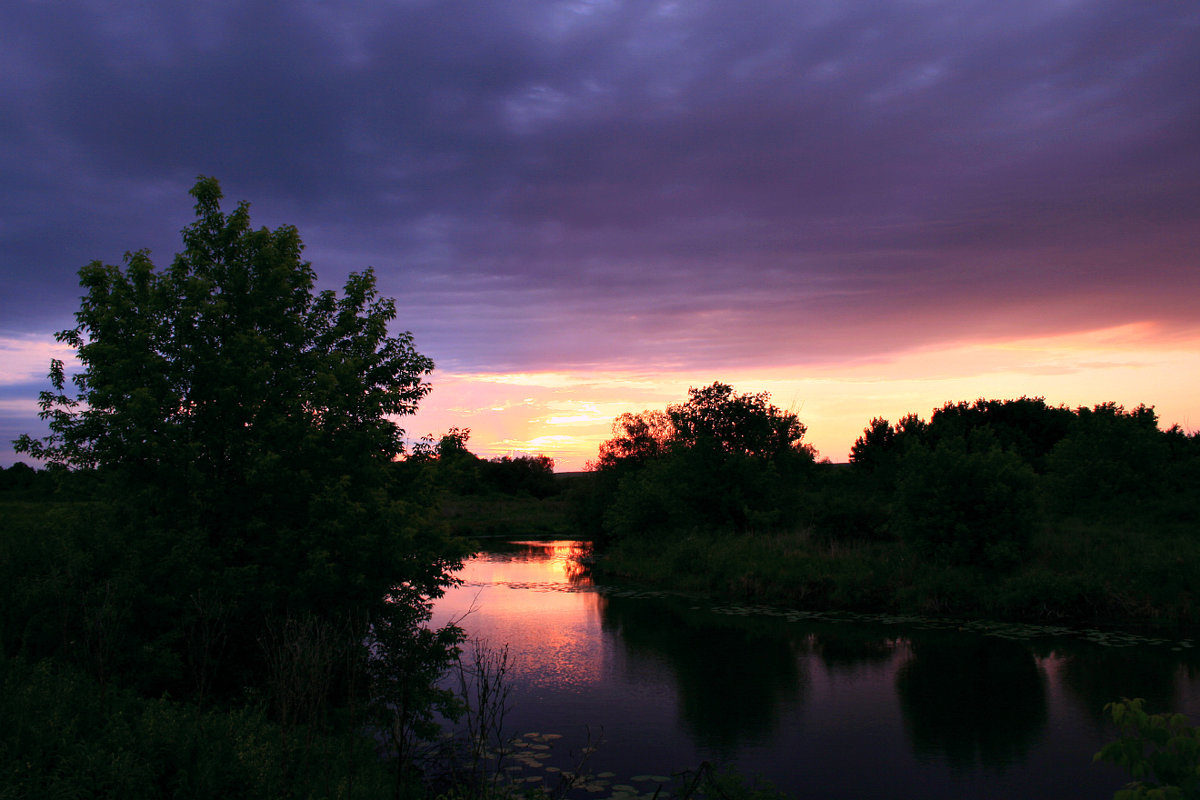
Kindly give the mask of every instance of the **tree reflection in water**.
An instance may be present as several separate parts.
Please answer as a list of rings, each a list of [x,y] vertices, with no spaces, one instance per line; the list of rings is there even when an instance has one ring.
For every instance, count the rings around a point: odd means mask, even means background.
[[[1146,711],[1153,712],[1172,710],[1175,706],[1180,660],[1166,649],[1090,647],[1084,652],[1071,652],[1063,658],[1060,670],[1062,686],[1090,719],[1099,727],[1108,722],[1102,708],[1108,703],[1126,697],[1140,697],[1146,699]]]
[[[864,667],[885,664],[895,656],[897,648],[903,646],[907,640],[882,637],[877,630],[870,627],[839,626],[838,630],[815,633],[811,638],[812,648],[828,672],[854,676]]]
[[[681,719],[699,745],[726,757],[734,756],[742,745],[767,741],[776,730],[783,710],[801,705],[809,683],[805,662],[800,657],[794,644],[767,631],[756,632],[751,621],[741,618],[724,622],[710,613],[691,612],[688,601],[651,603],[612,595],[601,600],[602,625],[622,642],[628,652],[641,658],[654,658],[668,665],[676,681]]]
[[[1005,767],[1024,758],[1037,742],[1047,723],[1046,677],[1026,645],[993,637],[916,637],[911,645],[912,656],[897,672],[896,683],[905,726],[918,759],[943,755],[954,768]]]
[[[1092,763],[1092,756],[1112,735],[1100,723],[1103,704],[1124,696],[1145,696],[1152,711],[1169,707],[1200,720],[1200,681],[1188,671],[1200,664],[1183,637],[1120,647],[1130,638],[996,623],[742,607],[627,587],[595,586],[576,556],[588,554],[588,546],[573,542],[522,542],[505,545],[488,541],[490,553],[471,560],[437,607],[440,619],[462,617],[471,634],[509,647],[514,657],[514,732],[547,731],[569,737],[598,730],[605,740],[595,758],[623,778],[693,767],[703,759],[733,763],[750,774],[763,774],[795,796],[1109,797],[1128,777]]]

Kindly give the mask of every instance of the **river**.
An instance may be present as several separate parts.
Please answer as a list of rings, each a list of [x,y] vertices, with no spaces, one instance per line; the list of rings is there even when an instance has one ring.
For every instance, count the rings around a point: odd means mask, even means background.
[[[795,798],[1109,798],[1127,779],[1120,770],[1091,758],[1114,735],[1101,710],[1106,702],[1124,697],[1146,697],[1148,711],[1171,709],[1200,721],[1200,663],[1191,640],[1179,634],[1136,635],[1105,631],[910,617],[810,613],[802,610],[724,605],[668,593],[596,585],[579,559],[589,545],[573,541],[500,542],[469,560],[458,575],[462,581],[435,604],[435,625],[458,619],[470,637],[510,651],[509,706],[504,732],[515,741],[508,772],[535,785],[548,786],[563,769],[599,776],[587,788],[595,798],[651,796],[661,779],[707,762],[735,766],[742,775],[761,777]]]

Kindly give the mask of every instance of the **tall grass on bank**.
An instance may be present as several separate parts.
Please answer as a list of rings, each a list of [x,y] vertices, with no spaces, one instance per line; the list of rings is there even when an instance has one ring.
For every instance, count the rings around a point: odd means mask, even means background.
[[[1200,538],[1184,530],[1143,527],[1131,522],[1087,522],[1068,520],[1042,524],[1035,533],[1028,556],[1011,570],[995,571],[973,566],[942,564],[915,557],[900,541],[823,541],[806,530],[728,535],[718,533],[622,540],[607,549],[594,568],[604,577],[733,599],[813,609],[873,612],[900,611],[956,615],[966,614],[1027,620],[1200,623],[1196,592],[1200,584]]]
[[[0,798],[107,797],[130,799],[171,797],[272,798],[305,797],[378,798],[390,795],[388,767],[376,757],[372,743],[355,731],[314,731],[304,737],[269,719],[264,709],[254,706],[207,710],[165,698],[147,699],[125,690],[102,689],[94,678],[73,667],[47,662],[32,664],[19,658],[0,661]]]

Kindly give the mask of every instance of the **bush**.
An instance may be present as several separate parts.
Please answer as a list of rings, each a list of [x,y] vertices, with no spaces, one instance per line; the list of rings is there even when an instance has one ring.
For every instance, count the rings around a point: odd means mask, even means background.
[[[544,499],[558,493],[561,489],[554,476],[552,459],[544,455],[533,456],[524,455],[515,457],[504,456],[490,459],[479,464],[479,471],[482,484],[490,490],[510,495],[519,495],[526,494],[538,499]]]
[[[1105,708],[1121,734],[1120,739],[1107,744],[1093,760],[1110,762],[1126,768],[1135,781],[1114,795],[1116,800],[1133,800],[1137,798],[1200,798],[1200,728],[1193,726],[1180,714],[1147,714],[1143,709],[1144,699],[1139,698],[1109,703]]]
[[[1095,508],[1109,508],[1115,503],[1128,504],[1161,495],[1171,453],[1169,438],[1157,429],[1157,418],[1152,409],[1143,406],[1127,413],[1121,406],[1109,403],[1089,409],[1081,408],[1066,437],[1056,445],[1047,458],[1047,495],[1052,507],[1064,512],[1076,513]]]
[[[953,564],[1011,568],[1025,553],[1036,522],[1034,472],[1019,457],[1003,450],[987,437],[975,437],[971,449],[963,439],[948,439],[934,447],[916,446],[904,458],[895,497],[894,526],[903,540],[918,554]]]
[[[589,507],[602,510],[604,535],[618,538],[659,533],[723,530],[741,531],[771,528],[795,521],[799,479],[813,467],[813,449],[801,442],[806,429],[796,416],[769,403],[769,394],[737,395],[729,385],[716,383],[709,387],[689,390],[688,402],[670,406],[665,414],[654,412],[622,416],[614,422],[614,438],[600,447],[600,459],[593,467],[602,476],[587,499]]]

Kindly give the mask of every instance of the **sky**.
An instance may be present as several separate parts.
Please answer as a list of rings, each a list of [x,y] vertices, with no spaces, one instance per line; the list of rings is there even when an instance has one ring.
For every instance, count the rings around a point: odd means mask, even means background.
[[[52,334],[73,324],[80,266],[146,247],[167,267],[194,212],[187,191],[201,174],[219,179],[229,207],[247,200],[255,226],[296,225],[322,288],[339,288],[350,272],[375,267],[382,293],[397,299],[396,330],[412,330],[418,351],[436,361],[432,392],[415,416],[398,420],[412,437],[470,427],[469,449],[483,456],[545,453],[563,470],[583,469],[619,414],[684,401],[689,387],[729,382],[739,392],[770,391],[775,405],[798,413],[821,456],[840,462],[871,418],[928,413],[948,401],[1039,396],[1056,405],[1154,404],[1163,425],[1200,426],[1200,3],[1178,1],[956,0],[833,1],[421,0],[163,3],[12,0],[0,8],[0,464],[12,463],[11,438],[44,431],[35,406],[51,357],[68,357]]]

